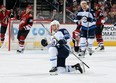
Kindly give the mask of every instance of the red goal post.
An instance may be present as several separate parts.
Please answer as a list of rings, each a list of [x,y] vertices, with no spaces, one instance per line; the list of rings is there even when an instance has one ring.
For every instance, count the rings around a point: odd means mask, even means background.
[[[49,25],[51,21],[42,21],[34,20],[33,26],[32,27],[25,41],[25,49],[31,50],[38,49],[43,49],[43,46],[42,48],[40,41],[41,43],[41,39],[46,38],[48,38],[49,41],[50,36],[46,30],[44,29],[40,23],[41,21],[45,26],[45,27],[49,29],[50,31],[49,26],[51,25]],[[7,41],[5,41],[7,46],[8,46],[8,51],[10,51],[12,49],[18,49],[19,45],[18,47],[18,42],[17,38],[18,28],[20,21],[18,20],[11,19],[9,22],[7,31],[7,35],[6,36],[8,37],[5,37],[9,40]]]

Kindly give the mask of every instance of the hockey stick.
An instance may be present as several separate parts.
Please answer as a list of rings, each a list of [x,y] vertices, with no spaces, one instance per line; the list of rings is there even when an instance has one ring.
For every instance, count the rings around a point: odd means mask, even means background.
[[[76,54],[69,49],[69,48],[64,45],[63,46],[68,50],[79,60],[88,68],[91,68],[77,56],[76,55]],[[49,33],[51,32],[45,27],[43,23],[40,22],[40,23],[49,34],[51,35],[56,39],[57,42],[59,40],[54,36],[51,34],[53,33]]]

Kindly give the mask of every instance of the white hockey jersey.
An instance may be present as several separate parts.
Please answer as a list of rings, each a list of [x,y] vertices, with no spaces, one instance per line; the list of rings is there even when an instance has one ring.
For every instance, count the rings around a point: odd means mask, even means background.
[[[81,24],[82,26],[87,28],[88,26],[88,28],[93,26],[97,24],[96,23],[95,12],[91,9],[87,9],[85,12],[82,8],[76,15],[76,19],[77,21],[81,21]]]
[[[57,32],[54,33],[54,37],[51,37],[51,42],[50,43],[54,43],[54,45],[57,44],[57,41],[64,39],[68,42],[68,40],[70,40],[71,37],[69,33],[66,29],[59,29]],[[55,37],[55,38],[54,37]],[[56,40],[57,39],[57,40]]]

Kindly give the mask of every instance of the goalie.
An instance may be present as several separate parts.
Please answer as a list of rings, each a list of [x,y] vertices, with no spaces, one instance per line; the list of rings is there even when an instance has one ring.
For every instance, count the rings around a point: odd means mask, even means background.
[[[70,39],[70,35],[68,31],[65,29],[64,28],[60,29],[59,30],[60,24],[58,21],[55,20],[51,22],[50,25],[54,33],[53,37],[51,34],[51,39],[50,44],[48,44],[46,39],[42,39],[41,42],[41,43],[44,47],[48,47],[48,51],[51,57],[50,60],[52,67],[50,71],[48,72],[53,73],[61,73],[74,71],[79,70],[80,73],[83,73],[83,71],[80,64],[78,63],[74,65],[67,66],[65,65],[66,59],[69,55],[70,49],[68,45],[67,44],[67,40]]]

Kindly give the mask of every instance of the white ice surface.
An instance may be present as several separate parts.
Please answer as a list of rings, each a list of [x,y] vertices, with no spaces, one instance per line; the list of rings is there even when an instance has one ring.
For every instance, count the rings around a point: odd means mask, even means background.
[[[90,66],[90,69],[86,68],[86,72],[84,74],[80,74],[78,71],[70,73],[57,75],[55,76],[50,76],[48,71],[49,71],[50,68],[49,55],[47,51],[41,51],[33,50],[27,51],[26,49],[24,54],[17,54],[16,51],[12,51],[10,52],[2,50],[0,50],[0,83],[116,83],[116,47],[106,47],[104,52],[95,52],[92,56],[86,55],[86,57],[82,59],[84,62]],[[65,64],[74,64],[80,61],[71,54],[69,58],[67,59],[67,63]]]

